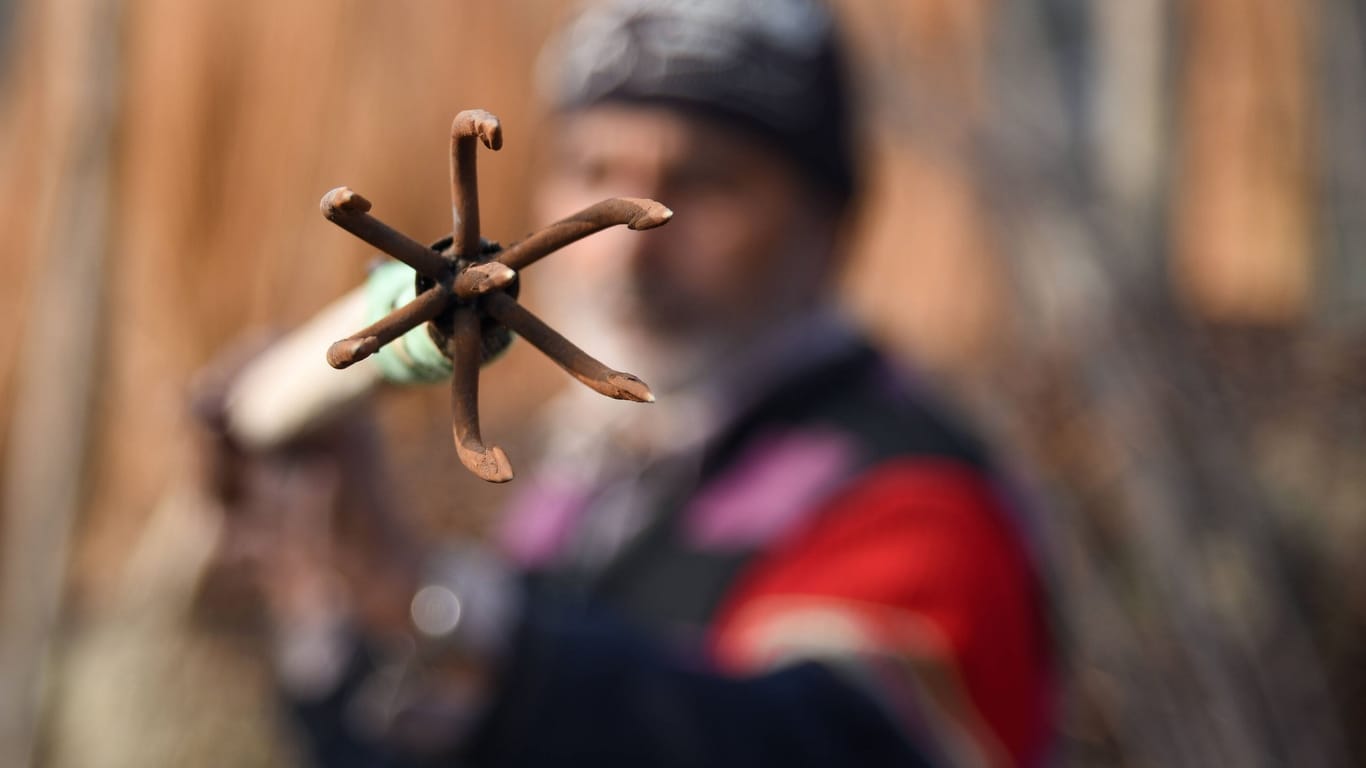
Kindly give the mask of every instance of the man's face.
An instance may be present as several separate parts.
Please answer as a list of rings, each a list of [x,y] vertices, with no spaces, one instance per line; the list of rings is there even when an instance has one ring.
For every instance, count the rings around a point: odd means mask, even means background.
[[[536,280],[559,323],[593,337],[581,339],[588,350],[630,355],[616,365],[638,366],[648,382],[665,389],[692,378],[705,365],[743,345],[770,326],[807,307],[828,276],[835,218],[830,208],[782,155],[744,134],[717,123],[658,106],[601,105],[561,118],[552,142],[552,172],[537,201],[541,218],[556,219],[610,196],[652,197],[676,213],[668,225],[645,233],[616,228],[581,241],[546,263],[555,266]]]

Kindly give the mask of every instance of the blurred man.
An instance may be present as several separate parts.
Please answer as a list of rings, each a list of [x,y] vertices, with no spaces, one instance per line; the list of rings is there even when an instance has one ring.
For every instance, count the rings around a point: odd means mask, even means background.
[[[506,516],[498,552],[417,543],[422,537],[396,534],[380,493],[349,491],[374,465],[355,460],[358,437],[340,433],[293,454],[292,471],[252,470],[233,498],[271,499],[255,517],[313,521],[274,530],[273,570],[263,576],[278,635],[281,677],[321,764],[383,765],[462,760],[475,765],[1035,765],[1046,756],[1050,722],[1050,654],[1038,581],[983,450],[897,372],[832,305],[858,185],[850,93],[836,28],[816,1],[626,0],[590,9],[547,51],[543,76],[555,119],[550,173],[536,201],[549,218],[617,194],[660,199],[676,212],[670,225],[647,233],[610,233],[585,239],[541,267],[551,321],[599,356],[628,365],[653,386],[659,404],[633,407],[573,389],[550,408],[544,460]],[[337,544],[344,542],[349,579],[335,577]],[[273,456],[233,453],[246,466],[279,461]]]

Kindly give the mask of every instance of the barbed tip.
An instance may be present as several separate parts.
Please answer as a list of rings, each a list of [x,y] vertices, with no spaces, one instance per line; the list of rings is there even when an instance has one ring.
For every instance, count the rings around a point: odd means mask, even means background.
[[[337,213],[365,213],[371,209],[371,204],[367,199],[345,186],[341,186],[330,191],[323,196],[320,203],[321,210],[325,217],[332,219]]]
[[[458,139],[471,136],[477,136],[486,147],[495,151],[502,149],[503,139],[500,120],[490,112],[480,109],[473,109],[460,112],[453,121],[451,131],[453,139]]]
[[[505,288],[517,278],[517,271],[499,262],[492,261],[471,266],[462,271],[455,280],[455,293],[463,298],[469,298]]]
[[[632,199],[641,209],[627,224],[629,229],[637,231],[652,229],[668,222],[674,215],[672,210],[657,201],[646,199]]]
[[[353,337],[340,340],[332,344],[327,351],[326,356],[329,365],[336,369],[344,369],[374,354],[381,346],[377,337],[371,336],[357,338]]]
[[[616,399],[645,403],[655,403],[655,397],[646,383],[633,374],[622,372],[613,372],[606,377],[606,386],[598,391]]]
[[[513,479],[514,475],[511,463],[502,449],[495,446],[487,449],[481,453],[467,453],[463,458],[467,467],[483,480],[493,483],[506,483]]]

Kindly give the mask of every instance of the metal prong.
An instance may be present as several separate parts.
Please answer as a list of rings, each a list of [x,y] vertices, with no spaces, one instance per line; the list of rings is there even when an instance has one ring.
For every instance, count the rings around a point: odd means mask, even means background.
[[[451,267],[439,254],[409,238],[367,213],[371,207],[370,202],[344,185],[330,191],[322,198],[320,206],[324,216],[329,220],[378,249],[407,264],[424,275],[438,281],[445,279]]]
[[[452,423],[455,446],[461,462],[472,472],[486,481],[500,483],[510,481],[514,475],[511,465],[503,450],[495,446],[485,447],[480,434],[478,408],[478,379],[482,354],[479,319],[473,307],[460,305],[455,312],[453,333],[450,341],[453,371],[451,394]]]
[[[327,352],[328,363],[334,368],[343,369],[377,352],[381,347],[421,324],[438,316],[446,309],[453,297],[449,290],[439,285],[426,291],[407,304],[394,310],[366,328],[331,345]]]
[[[476,137],[488,148],[496,151],[502,147],[501,124],[497,117],[484,110],[466,110],[457,115],[451,126],[451,156],[450,167],[453,232],[452,249],[457,258],[469,258],[477,255],[480,249],[480,229],[477,188]]]
[[[513,282],[517,276],[516,271],[496,261],[471,266],[460,273],[454,283],[455,294],[462,299],[470,299],[480,295],[504,288]]]
[[[595,204],[573,215],[552,224],[504,250],[496,259],[518,272],[546,255],[586,236],[615,225],[624,225],[633,230],[646,230],[663,225],[671,219],[673,211],[657,201],[639,198],[612,198]]]
[[[493,293],[484,298],[483,307],[493,317],[533,345],[585,385],[602,394],[616,399],[640,402],[654,402],[655,398],[646,384],[633,374],[613,370],[589,355],[551,328],[506,293]]]

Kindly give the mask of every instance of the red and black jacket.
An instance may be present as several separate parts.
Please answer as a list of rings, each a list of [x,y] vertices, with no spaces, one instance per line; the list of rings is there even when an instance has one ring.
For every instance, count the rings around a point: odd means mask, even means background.
[[[1050,721],[1050,658],[1039,585],[1014,515],[981,447],[871,348],[861,344],[784,382],[705,447],[698,472],[667,492],[647,527],[604,566],[586,567],[570,558],[550,558],[530,574],[532,609],[502,700],[486,733],[482,755],[516,763],[581,761],[593,765],[908,764],[962,761],[968,753],[991,764],[1037,765],[1046,751]]]

